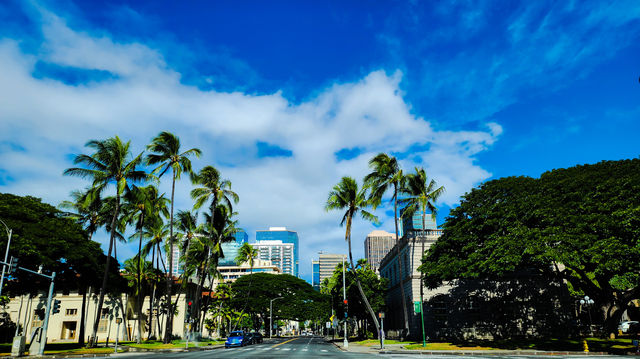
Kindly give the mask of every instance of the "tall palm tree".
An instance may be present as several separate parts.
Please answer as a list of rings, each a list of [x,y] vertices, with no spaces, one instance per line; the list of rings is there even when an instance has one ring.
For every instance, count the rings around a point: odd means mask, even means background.
[[[235,259],[235,261],[239,266],[245,263],[249,263],[250,267],[250,271],[251,275],[254,266],[255,260],[258,256],[258,250],[248,243],[243,243],[243,245],[238,249],[238,253]]]
[[[154,275],[154,269],[150,261],[139,261],[139,255],[137,255],[132,258],[125,260],[124,264],[123,273],[124,278],[126,279],[129,287],[133,289],[133,293],[136,299],[136,311],[138,314],[138,331],[136,334],[136,338],[141,338],[142,334],[142,328],[141,324],[142,316],[142,301],[138,298],[144,297],[150,282],[151,282]]]
[[[157,216],[151,219],[153,220],[147,222],[144,229],[143,236],[148,239],[142,249],[142,255],[145,259],[151,252],[152,256],[151,263],[157,268],[156,273],[166,273],[166,267],[162,259],[162,252],[161,248],[165,240],[169,235],[169,230],[162,218]],[[161,282],[161,278],[154,278],[152,295],[150,299],[150,312],[153,313],[153,306],[156,300],[155,294],[158,286]],[[160,335],[162,332],[159,319],[161,311],[156,309],[156,322],[158,325],[158,334]],[[152,329],[150,325],[148,337],[152,336],[151,331]]]
[[[433,219],[435,219],[437,212],[437,208],[434,202],[443,194],[445,190],[443,186],[438,187],[434,179],[429,180],[424,169],[415,167],[415,173],[406,175],[406,180],[402,189],[403,198],[399,200],[399,204],[404,205],[403,212],[403,217],[412,218],[416,211],[420,211],[422,220],[422,231],[426,236],[426,215],[428,209]],[[423,283],[424,275],[421,271],[420,276],[420,302],[423,303],[424,299],[424,285]],[[421,257],[425,255],[424,238],[422,242]],[[423,337],[425,336],[424,329],[424,323],[422,323]]]
[[[403,261],[399,251],[399,247],[397,244],[400,240],[398,226],[398,195],[400,190],[403,186],[404,178],[403,172],[396,158],[383,153],[379,153],[369,161],[369,166],[373,171],[364,177],[365,186],[371,189],[370,197],[374,210],[379,206],[385,193],[391,188],[393,189],[392,199],[394,203],[394,218],[396,241],[396,255],[398,259],[402,308],[402,313],[406,335],[409,336],[409,324],[406,299],[404,287]]]
[[[234,261],[240,266],[245,263],[249,263],[250,267],[250,272],[248,293],[246,298],[245,303],[241,312],[241,317],[244,312],[246,308],[251,291],[252,283],[252,273],[254,265],[255,260],[258,256],[259,253],[258,250],[248,243],[243,243],[243,245],[239,248],[238,253]],[[237,326],[239,322],[235,324]]]
[[[144,187],[140,187],[133,185],[125,195],[125,205],[124,203],[125,221],[128,223],[134,223],[137,230],[139,239],[138,244],[138,281],[138,285],[142,285],[141,277],[142,261],[147,256],[142,254],[142,246],[144,233],[144,229],[147,224],[145,221],[151,222],[159,219],[160,214],[168,218],[168,212],[167,205],[168,199],[164,198],[164,194],[160,195],[158,189],[153,185],[148,185]],[[141,322],[142,314],[142,303],[144,298],[140,295],[138,298],[138,335],[136,339],[137,343],[140,343],[142,339],[142,326]],[[153,301],[151,297],[151,307],[150,311],[152,311]],[[142,292],[141,288],[138,288],[138,292]],[[136,236],[134,233],[130,239]]]
[[[197,219],[198,215],[189,211],[180,211],[176,214],[177,220],[177,227],[178,231],[179,231],[177,235],[180,240],[180,249],[181,257],[186,253],[189,246],[190,241],[194,238],[198,230],[198,226]],[[184,264],[184,260],[181,258],[181,260]]]
[[[171,340],[172,334],[172,328],[173,306],[171,301],[172,291],[173,257],[173,222],[174,204],[175,184],[176,180],[180,178],[183,172],[191,174],[192,170],[191,162],[189,158],[191,156],[200,157],[201,151],[195,147],[181,153],[179,138],[170,132],[161,132],[152,141],[148,148],[151,153],[147,157],[146,164],[153,165],[159,165],[154,169],[153,173],[159,173],[158,177],[162,177],[170,168],[172,171],[172,180],[171,203],[169,227],[170,233],[169,237],[170,247],[168,258],[169,271],[167,277],[167,301],[170,305],[163,343],[167,344]]]
[[[111,184],[115,186],[115,203],[110,226],[111,230],[108,250],[102,284],[92,334],[90,338],[89,346],[95,346],[97,333],[106,289],[112,251],[114,250],[116,234],[116,221],[119,215],[121,198],[130,182],[144,181],[147,177],[147,173],[136,169],[142,160],[142,153],[132,158],[130,150],[130,142],[123,143],[119,137],[115,136],[102,141],[94,140],[87,141],[86,146],[94,150],[93,154],[89,155],[81,154],[75,157],[74,164],[85,166],[69,168],[64,171],[64,175],[68,175],[91,179],[94,190],[100,193]]]
[[[359,213],[362,218],[366,220],[378,223],[378,218],[374,215],[364,209],[370,206],[370,203],[366,196],[366,188],[359,190],[356,180],[350,177],[343,177],[339,183],[333,187],[329,194],[325,207],[325,211],[334,210],[346,210],[340,224],[346,226],[345,240],[348,244],[349,258],[351,265],[351,270],[356,280],[357,286],[366,307],[369,312],[376,327],[376,332],[380,335],[380,327],[376,316],[363,290],[353,261],[351,245],[351,232],[353,217]]]
[[[197,295],[195,299],[195,307],[198,311],[195,318],[201,321],[204,317],[200,317],[200,313],[205,312],[209,303],[205,302],[201,303],[201,291],[204,285],[205,277],[210,277],[210,291],[213,291],[214,278],[222,277],[218,270],[219,259],[224,257],[222,246],[223,243],[233,241],[235,232],[237,231],[237,222],[231,218],[237,214],[233,212],[225,205],[220,204],[215,207],[214,215],[204,214],[205,218],[205,223],[200,229],[200,233],[205,237],[201,239],[206,245],[206,257],[202,272],[203,275],[198,283],[197,290]]]
[[[72,218],[84,228],[88,235],[88,240],[91,240],[98,228],[105,224],[106,217],[102,211],[103,203],[100,193],[90,187],[83,191],[75,190],[71,192],[72,201],[64,201],[59,204],[59,208],[72,210],[75,212],[67,215]],[[85,334],[86,298],[89,285],[86,283],[88,278],[80,278],[81,287],[83,296],[78,340],[78,344],[84,346]]]

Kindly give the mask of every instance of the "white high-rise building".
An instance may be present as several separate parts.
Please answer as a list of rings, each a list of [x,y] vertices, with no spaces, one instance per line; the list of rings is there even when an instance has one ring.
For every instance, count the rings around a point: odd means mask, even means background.
[[[258,259],[266,261],[270,261],[275,266],[279,268],[282,273],[296,275],[295,266],[295,245],[292,243],[285,243],[281,240],[263,240],[253,244],[253,247],[258,250],[259,254]]]

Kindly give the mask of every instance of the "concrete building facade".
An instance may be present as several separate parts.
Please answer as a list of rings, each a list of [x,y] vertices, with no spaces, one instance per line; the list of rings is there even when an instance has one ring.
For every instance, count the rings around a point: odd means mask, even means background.
[[[420,313],[416,311],[415,305],[420,302],[421,280],[418,268],[421,264],[423,253],[429,249],[438,239],[442,235],[442,230],[428,230],[424,231],[415,231],[410,235],[405,235],[389,252],[380,263],[380,275],[389,280],[389,289],[387,294],[386,303],[389,310],[386,314],[385,324],[389,337],[398,337],[404,327],[402,311],[401,286],[403,286],[406,298],[410,335],[415,338],[421,335]],[[423,289],[423,303],[439,294],[447,293],[450,288],[445,286],[432,290]],[[399,255],[402,259],[403,271],[403,278],[400,277]]]
[[[333,254],[320,252],[318,261],[319,277],[319,283],[332,276],[336,266],[344,261],[347,261],[347,256],[344,254]]]
[[[252,245],[258,252],[258,259],[265,261],[269,261],[283,273],[295,275],[294,264],[294,244],[290,243],[284,243],[279,240],[264,240]]]
[[[382,230],[374,230],[368,234],[364,241],[365,257],[373,270],[379,274],[380,263],[382,260],[396,243],[396,235]]]
[[[121,340],[134,340],[137,335],[137,316],[135,299],[125,294],[120,295],[106,295],[105,297],[97,333],[97,338],[99,342]],[[53,298],[60,300],[60,313],[50,314],[47,335],[47,342],[77,342],[80,331],[82,317],[83,295],[76,292],[65,294],[58,292]],[[6,310],[12,321],[18,323],[21,329],[19,334],[25,335],[28,344],[35,329],[43,325],[44,309],[46,305],[47,293],[42,292],[32,297],[28,295],[12,297],[7,305]],[[158,337],[158,333],[163,333],[167,315],[161,314],[158,322],[155,307],[153,316],[149,316],[149,299],[148,295],[143,303],[143,327],[142,338],[146,339],[148,335],[148,325],[151,325],[152,336]],[[85,343],[92,332],[93,325],[97,312],[98,297],[97,293],[88,293],[85,302],[85,315],[84,319],[85,327]],[[185,295],[180,296],[174,295],[171,300],[175,301],[179,299],[178,310],[173,322],[173,335],[184,336],[184,314],[186,310],[186,302]],[[116,324],[118,319],[122,320],[121,325]]]

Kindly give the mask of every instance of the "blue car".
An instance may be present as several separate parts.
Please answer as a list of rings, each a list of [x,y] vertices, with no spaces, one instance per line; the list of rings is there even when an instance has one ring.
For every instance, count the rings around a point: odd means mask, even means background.
[[[250,339],[248,335],[242,331],[233,331],[235,332],[231,332],[227,339],[225,343],[225,348],[234,347],[239,347],[244,346],[250,344]]]

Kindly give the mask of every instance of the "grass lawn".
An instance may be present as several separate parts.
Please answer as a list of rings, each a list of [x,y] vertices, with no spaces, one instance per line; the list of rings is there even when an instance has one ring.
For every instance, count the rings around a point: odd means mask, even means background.
[[[404,348],[412,350],[524,350],[565,351],[572,351],[579,352],[583,351],[583,339],[533,339],[529,340],[507,340],[485,341],[438,342],[427,342],[426,347],[423,347],[421,342],[409,341],[402,342],[395,340],[385,340],[385,344],[404,344]],[[629,352],[635,352],[635,347],[631,344],[632,338],[605,339],[597,338],[586,338],[590,352],[605,352],[617,354],[623,354]],[[352,343],[371,347],[379,345],[379,341],[374,339],[367,339],[369,340],[353,341]]]
[[[94,348],[85,348],[80,346],[76,343],[48,343],[45,348],[44,355],[59,354],[102,354],[113,353],[115,349],[111,348],[100,347]],[[2,343],[0,346],[0,356],[6,356],[10,355],[12,344],[10,343]],[[28,351],[29,345],[24,348]],[[123,351],[119,349],[119,352]]]
[[[181,348],[185,348],[186,344],[185,340],[175,340],[170,343],[166,344],[162,343],[162,341],[146,341],[140,344],[132,343],[127,343],[126,346],[137,348],[148,349],[166,349]],[[189,347],[203,347],[213,345],[217,345],[224,344],[224,341],[205,341],[201,342],[189,342]]]

